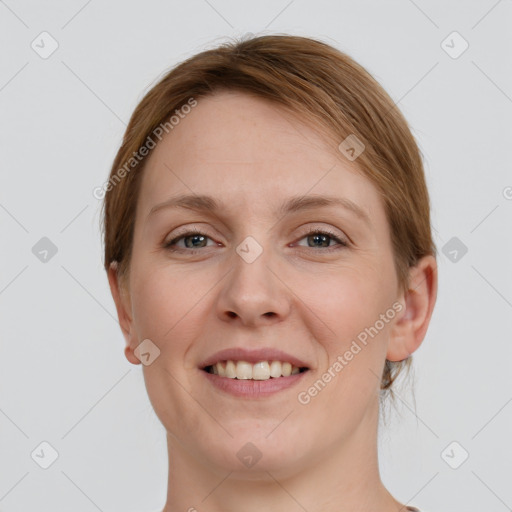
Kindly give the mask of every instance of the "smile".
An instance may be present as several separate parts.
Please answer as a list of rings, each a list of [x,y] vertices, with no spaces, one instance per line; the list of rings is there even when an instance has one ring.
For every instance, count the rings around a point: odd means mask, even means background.
[[[296,355],[271,347],[249,348],[237,346],[224,349],[208,356],[198,364],[198,368],[209,384],[223,393],[240,398],[258,399],[266,397],[287,389],[298,384],[310,370],[314,369],[314,364],[307,362]]]
[[[249,380],[257,380],[261,381],[289,376],[304,372],[308,368],[295,366],[292,363],[273,360],[274,361],[260,361],[253,364],[249,362],[241,360],[237,361],[229,360],[224,361],[220,361],[212,365],[207,366],[203,369],[211,374],[230,379]]]

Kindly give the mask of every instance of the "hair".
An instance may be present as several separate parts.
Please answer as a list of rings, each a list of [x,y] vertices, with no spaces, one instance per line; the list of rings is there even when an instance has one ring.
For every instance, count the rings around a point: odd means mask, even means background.
[[[268,35],[229,41],[188,58],[166,73],[144,96],[133,112],[112,166],[103,204],[104,267],[107,272],[112,262],[117,262],[118,275],[122,281],[128,276],[133,240],[136,208],[142,173],[148,156],[140,157],[139,152],[160,126],[167,126],[174,113],[192,101],[225,90],[244,92],[279,105],[309,120],[316,126],[322,126],[339,144],[352,134],[364,143],[364,151],[357,157],[356,168],[375,185],[383,202],[391,233],[394,262],[400,289],[406,292],[409,284],[409,270],[425,255],[437,255],[431,232],[429,198],[420,151],[405,119],[385,90],[364,68],[343,52],[319,40],[286,34]],[[402,361],[386,361],[381,380],[381,397],[389,393],[394,399],[392,384],[405,367],[409,368],[411,361],[410,357]]]

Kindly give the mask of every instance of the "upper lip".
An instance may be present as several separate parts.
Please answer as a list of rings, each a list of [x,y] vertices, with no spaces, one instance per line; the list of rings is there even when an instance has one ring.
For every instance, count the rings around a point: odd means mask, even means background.
[[[283,351],[277,349],[269,348],[252,349],[252,350],[240,347],[235,347],[219,351],[213,354],[201,362],[199,366],[202,369],[224,360],[241,361],[245,361],[253,364],[262,361],[275,361],[288,362],[295,366],[300,368],[304,367],[309,368],[308,364],[301,360]]]

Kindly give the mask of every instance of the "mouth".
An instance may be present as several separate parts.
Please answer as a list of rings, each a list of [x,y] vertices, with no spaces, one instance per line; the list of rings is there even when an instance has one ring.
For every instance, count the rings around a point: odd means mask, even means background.
[[[244,399],[254,399],[267,398],[275,394],[279,394],[298,385],[305,378],[306,374],[314,369],[311,365],[291,354],[271,347],[254,349],[248,349],[241,347],[235,347],[228,349],[222,350],[208,357],[199,364],[198,368],[212,387],[222,393]]]
[[[267,381],[265,380],[285,378],[301,373],[304,373],[310,369],[305,366],[297,366],[288,361],[270,360],[264,360],[253,363],[242,360],[233,360],[229,359],[219,361],[213,364],[204,366],[202,370],[210,374],[229,379]]]

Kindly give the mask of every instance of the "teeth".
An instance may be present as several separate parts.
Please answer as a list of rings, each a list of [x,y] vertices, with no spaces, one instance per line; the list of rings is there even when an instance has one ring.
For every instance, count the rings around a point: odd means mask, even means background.
[[[226,364],[225,377],[230,378],[236,378],[237,375],[236,370],[236,366],[234,362],[232,361],[227,361]]]
[[[283,363],[282,364],[282,375],[285,376],[291,376],[292,366],[290,363],[285,362]]]
[[[270,364],[266,361],[257,363],[252,366],[252,378],[255,380],[268,380],[270,377]]]
[[[220,362],[212,367],[212,371],[215,373],[216,371],[219,376],[224,377],[226,376],[226,366],[224,363]]]
[[[252,379],[253,373],[252,363],[251,365],[250,363],[243,361],[238,361],[236,365],[236,378],[239,379]]]
[[[244,361],[236,361],[229,360],[216,363],[211,366],[210,373],[216,374],[222,377],[244,380],[266,380],[273,378],[285,377],[299,373],[300,369],[288,362],[272,361],[261,361],[255,364]]]
[[[270,375],[272,378],[276,378],[281,377],[281,373],[282,367],[281,363],[278,361],[272,361],[270,365]]]

